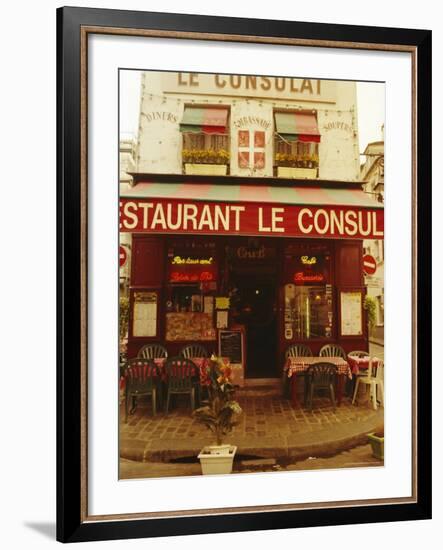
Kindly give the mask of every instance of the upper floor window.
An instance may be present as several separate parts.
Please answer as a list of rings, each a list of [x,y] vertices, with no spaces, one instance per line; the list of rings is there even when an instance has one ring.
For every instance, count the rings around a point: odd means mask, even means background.
[[[318,174],[320,134],[318,129],[316,113],[309,112],[287,111],[278,111],[274,112],[275,120],[274,163],[275,171],[275,175],[282,177],[294,177],[317,178]]]
[[[205,174],[210,173],[227,174],[230,157],[230,148],[228,118],[229,112],[226,107],[202,107],[186,106],[180,128],[183,137],[182,160],[185,173],[194,174],[198,173]]]

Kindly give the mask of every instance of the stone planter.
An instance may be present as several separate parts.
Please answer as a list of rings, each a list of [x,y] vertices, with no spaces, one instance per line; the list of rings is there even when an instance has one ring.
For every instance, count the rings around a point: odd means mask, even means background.
[[[198,456],[200,460],[203,475],[226,474],[232,474],[233,462],[237,447],[232,445],[226,444],[228,445],[212,446],[204,447]]]
[[[372,452],[374,457],[380,459],[380,460],[384,460],[384,436],[381,437],[376,435],[375,433],[369,433],[368,436],[369,443],[371,444]]]
[[[227,165],[223,164],[197,164],[185,163],[185,173],[189,175],[227,175]]]
[[[278,177],[290,178],[297,179],[317,179],[317,168],[305,168],[289,167],[285,167],[279,166],[277,169],[277,173]]]

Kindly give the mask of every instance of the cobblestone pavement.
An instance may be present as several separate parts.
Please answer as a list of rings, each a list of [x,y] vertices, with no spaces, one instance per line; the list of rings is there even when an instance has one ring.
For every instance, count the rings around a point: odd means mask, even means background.
[[[278,435],[286,436],[292,433],[312,432],[322,428],[365,421],[375,417],[376,413],[368,404],[362,401],[359,406],[351,405],[349,398],[344,398],[342,405],[333,410],[328,398],[315,398],[315,406],[311,412],[301,407],[293,408],[290,401],[277,396],[267,397],[248,397],[243,394],[236,396],[244,413],[239,417],[239,425],[235,427],[230,438],[234,441],[236,437],[252,436],[260,438]],[[180,396],[167,416],[162,411],[153,417],[151,411],[150,403],[140,402],[134,414],[128,417],[128,423],[121,422],[120,429],[120,437],[144,440],[204,438],[208,438],[208,430],[192,418],[188,398]],[[121,415],[122,421],[124,416],[122,408]]]
[[[244,473],[270,472],[346,468],[383,466],[383,462],[373,457],[370,445],[362,445],[330,457],[323,458],[311,457],[305,460],[293,461],[285,459],[234,460],[233,474]],[[125,479],[131,479],[147,477],[169,477],[201,475],[201,467],[197,461],[190,463],[146,463],[122,459],[120,463],[120,478]]]
[[[302,407],[294,408],[289,400],[281,397],[275,388],[265,389],[247,388],[237,392],[237,398],[243,410],[239,423],[226,440],[230,443],[238,446],[238,453],[257,458],[305,458],[313,453],[319,453],[320,445],[324,456],[367,442],[365,434],[383,426],[383,409],[373,410],[361,395],[358,406],[351,405],[349,398],[344,398],[340,407],[333,409],[329,400],[322,397],[315,399],[312,413]],[[135,412],[125,424],[122,405],[120,419],[120,453],[122,458],[150,462],[166,462],[176,459],[196,456],[203,446],[213,443],[211,435],[207,429],[192,418],[189,399],[184,396],[177,396],[177,400],[173,402],[168,415],[160,411],[153,417],[150,402],[141,399]]]

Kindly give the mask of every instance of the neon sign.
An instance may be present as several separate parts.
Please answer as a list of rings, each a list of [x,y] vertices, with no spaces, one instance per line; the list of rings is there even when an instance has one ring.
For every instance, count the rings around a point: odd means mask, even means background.
[[[320,273],[314,273],[296,272],[294,275],[294,282],[323,282],[324,280],[324,275]]]
[[[170,282],[193,282],[214,281],[214,274],[208,271],[204,271],[195,273],[185,273],[176,271],[170,272]]]
[[[171,263],[173,265],[212,265],[213,263],[213,257],[205,258],[193,258],[189,257],[185,258],[182,257],[177,255],[172,258]]]
[[[310,259],[309,256],[304,255],[306,256],[301,256],[300,260],[303,265],[313,265],[317,263],[317,258],[314,256],[313,255]]]

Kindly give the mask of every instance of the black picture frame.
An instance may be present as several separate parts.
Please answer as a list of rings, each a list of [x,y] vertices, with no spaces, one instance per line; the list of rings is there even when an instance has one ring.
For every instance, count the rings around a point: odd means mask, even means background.
[[[58,182],[57,263],[58,286],[57,297],[57,540],[64,542],[149,537],[363,523],[431,519],[431,193],[431,31],[393,28],[354,26],[236,18],[65,7],[57,10],[57,178]],[[86,168],[85,147],[81,140],[85,137],[84,100],[81,86],[82,72],[82,56],[88,55],[81,47],[86,31],[93,27],[115,34],[122,30],[141,31],[148,30],[163,33],[201,33],[231,37],[253,36],[259,42],[266,38],[272,41],[297,40],[301,43],[318,42],[333,47],[346,43],[350,47],[410,51],[414,57],[415,95],[414,135],[416,156],[414,160],[416,185],[415,204],[415,304],[414,335],[419,366],[415,375],[416,398],[415,403],[415,500],[353,506],[324,506],[251,512],[201,513],[179,516],[140,518],[89,518],[87,514],[86,472],[84,466],[86,454],[85,427],[86,373],[81,367],[85,360],[86,339],[85,312],[87,297],[86,278],[87,268],[84,248],[86,229],[82,216],[87,204],[87,194],[81,184]]]

